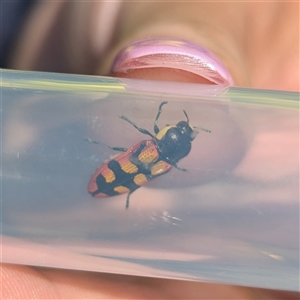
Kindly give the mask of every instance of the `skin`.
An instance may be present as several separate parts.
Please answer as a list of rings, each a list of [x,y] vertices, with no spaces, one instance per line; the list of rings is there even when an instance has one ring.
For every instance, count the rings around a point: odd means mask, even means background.
[[[111,38],[107,37],[106,47],[99,47],[97,32],[97,15],[100,11],[99,2],[71,2],[65,3],[47,2],[37,5],[30,16],[11,56],[11,67],[21,69],[108,75],[113,59],[120,49],[132,41],[150,36],[184,37],[208,48],[218,56],[230,71],[236,85],[258,88],[299,91],[299,2],[217,2],[177,2],[167,1],[165,2],[126,2],[122,8],[118,23]],[[68,271],[4,264],[1,267],[2,299],[108,299],[129,298],[140,299],[181,299],[192,298],[197,299],[218,298],[252,299],[260,297],[267,299],[291,299],[296,295],[291,293],[285,294],[267,291],[201,283],[189,283],[166,280],[97,274],[86,272]],[[126,74],[115,74],[119,76],[135,78],[207,83],[206,80],[196,75],[168,69],[156,68],[136,71]],[[61,34],[53,34],[55,27],[60,29]],[[249,161],[249,170],[246,165],[242,171],[250,170],[252,163]],[[71,34],[75,28],[79,34]],[[191,293],[188,298],[186,290]]]
[[[98,27],[103,27],[99,21],[101,14],[101,2],[85,4],[80,2],[72,3],[53,3],[49,2],[38,4],[32,13],[21,35],[11,56],[11,67],[21,69],[105,75],[110,74],[110,68],[115,56],[125,45],[139,39],[164,36],[178,38],[184,38],[199,44],[207,48],[217,55],[229,70],[234,80],[235,85],[256,88],[299,91],[299,2],[265,2],[259,3],[237,2],[228,3],[222,1],[217,3],[197,2],[176,2],[176,6],[171,1],[157,3],[149,2],[126,2],[121,8],[117,23],[112,34],[101,32],[101,39],[98,34]],[[126,77],[175,81],[201,82],[208,83],[202,77],[180,71],[174,73],[174,69],[155,68],[135,71],[128,74],[116,74]],[[57,30],[62,34],[57,34]]]

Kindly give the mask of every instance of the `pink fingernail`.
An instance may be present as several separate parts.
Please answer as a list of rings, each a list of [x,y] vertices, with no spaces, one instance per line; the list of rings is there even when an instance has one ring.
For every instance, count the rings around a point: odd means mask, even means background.
[[[166,68],[180,69],[199,75],[216,84],[229,85],[233,85],[233,80],[229,72],[220,60],[211,52],[205,48],[197,44],[182,39],[158,38],[151,38],[137,41],[129,45],[119,52],[116,57],[112,66],[111,73],[126,73],[138,69],[163,67]]]

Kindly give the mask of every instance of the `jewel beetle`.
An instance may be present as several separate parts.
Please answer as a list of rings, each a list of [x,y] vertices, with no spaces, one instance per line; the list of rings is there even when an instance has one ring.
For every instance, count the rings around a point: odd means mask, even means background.
[[[111,159],[104,162],[95,172],[92,176],[88,185],[88,192],[94,197],[107,197],[127,193],[126,206],[128,209],[130,195],[136,190],[151,180],[170,171],[174,167],[179,170],[184,171],[187,170],[176,165],[180,160],[188,155],[191,150],[191,144],[198,132],[190,125],[187,113],[183,111],[187,121],[180,121],[174,125],[167,125],[160,130],[157,123],[162,111],[162,108],[167,102],[160,103],[154,123],[154,135],[147,130],[139,127],[125,116],[118,116],[129,123],[140,132],[151,137],[151,139],[140,141],[129,148],[113,147],[109,147],[111,150],[123,152]],[[102,144],[101,142],[97,142],[90,139],[86,139],[87,141],[98,144]],[[207,129],[200,129],[209,132]]]

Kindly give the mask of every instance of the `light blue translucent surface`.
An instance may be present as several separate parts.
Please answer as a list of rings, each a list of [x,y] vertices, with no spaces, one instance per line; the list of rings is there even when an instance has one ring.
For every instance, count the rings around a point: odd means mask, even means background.
[[[1,187],[2,257],[3,262],[146,276],[194,280],[295,291],[299,290],[299,93],[255,90],[186,84],[168,83],[43,73],[2,71],[1,96],[2,183]],[[129,210],[125,209],[126,195],[108,198],[96,199],[87,194],[87,184],[94,171],[107,159],[118,153],[103,145],[87,143],[84,138],[88,137],[111,146],[128,147],[146,137],[117,116],[124,115],[140,126],[151,131],[158,106],[163,101],[167,101],[158,123],[159,128],[185,119],[182,109],[186,110],[193,126],[207,128],[211,133],[200,131],[193,144],[192,152],[178,164],[189,170],[185,173],[175,169],[134,192],[131,197]]]

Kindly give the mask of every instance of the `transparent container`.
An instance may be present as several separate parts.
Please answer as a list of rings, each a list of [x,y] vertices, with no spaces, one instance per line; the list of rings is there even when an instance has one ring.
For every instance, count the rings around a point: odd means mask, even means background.
[[[299,93],[221,87],[217,86],[156,82],[136,80],[30,72],[1,71],[1,138],[2,142],[1,165],[1,189],[2,261],[8,263],[166,278],[201,281],[295,291],[299,290]],[[151,137],[143,134],[118,116],[123,115],[139,126],[152,132],[158,105],[167,100],[158,121],[159,128],[185,120],[184,109],[192,125],[198,128],[199,133],[193,142],[191,153],[177,164],[188,172],[175,169],[151,181],[131,194],[129,209],[125,208],[127,194],[104,198],[94,198],[87,191],[88,182],[97,168],[118,153],[108,147],[129,147]],[[88,143],[87,139],[97,140],[100,144]]]

